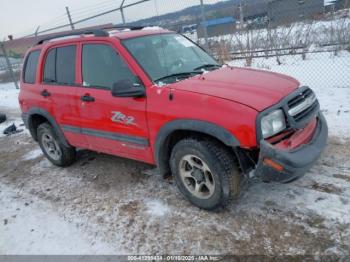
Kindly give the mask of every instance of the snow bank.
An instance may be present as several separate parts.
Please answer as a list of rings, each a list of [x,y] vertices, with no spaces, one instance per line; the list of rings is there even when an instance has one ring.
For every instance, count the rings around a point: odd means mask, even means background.
[[[4,84],[0,84],[0,107],[17,108],[19,108],[19,104],[18,99],[19,89],[16,89],[13,83],[8,83]]]
[[[0,113],[5,113],[7,116],[7,121],[4,121],[6,122],[0,124],[0,137],[4,137],[3,131],[9,126],[13,124],[15,124],[18,129],[25,129],[25,127],[20,125],[24,124],[20,116],[20,111],[18,99],[19,90],[15,88],[14,84],[12,83],[8,83],[4,84],[0,84]]]
[[[25,161],[32,160],[37,158],[43,155],[41,148],[39,148],[39,147],[29,152],[21,158]]]

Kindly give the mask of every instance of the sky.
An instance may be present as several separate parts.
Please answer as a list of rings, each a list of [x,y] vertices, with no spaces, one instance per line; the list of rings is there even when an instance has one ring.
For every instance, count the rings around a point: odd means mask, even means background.
[[[99,12],[118,7],[122,0],[0,0],[0,41],[9,35],[13,35],[15,38],[34,33],[37,27],[40,25],[40,30],[46,29],[51,27],[68,23],[65,6],[68,6],[71,12],[73,22]],[[192,5],[199,4],[200,0],[151,0],[151,1],[126,9],[125,14],[127,21],[131,21],[152,16],[182,9]],[[77,27],[96,25],[106,23],[121,23],[121,16],[119,12],[115,12],[79,25]],[[204,0],[204,4],[212,4],[221,0]],[[137,2],[137,0],[126,0],[126,3],[132,3]]]

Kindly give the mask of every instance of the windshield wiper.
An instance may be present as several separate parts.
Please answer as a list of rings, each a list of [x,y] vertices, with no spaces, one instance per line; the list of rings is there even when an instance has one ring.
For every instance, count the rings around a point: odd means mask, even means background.
[[[168,79],[169,78],[175,78],[177,79],[182,78],[186,78],[190,77],[194,75],[202,74],[202,72],[201,71],[197,71],[193,70],[195,71],[187,72],[177,73],[168,75],[155,80],[155,82],[157,82]]]
[[[221,66],[217,64],[204,64],[198,67],[194,68],[194,71],[201,70],[201,69],[205,69],[214,68],[214,67],[216,68],[220,68]]]

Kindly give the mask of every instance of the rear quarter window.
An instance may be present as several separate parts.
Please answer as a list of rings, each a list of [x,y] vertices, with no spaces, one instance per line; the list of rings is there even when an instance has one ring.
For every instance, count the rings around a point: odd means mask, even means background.
[[[40,50],[36,50],[29,53],[25,62],[23,73],[23,79],[24,83],[27,83],[34,84],[36,79],[37,68],[40,54]]]

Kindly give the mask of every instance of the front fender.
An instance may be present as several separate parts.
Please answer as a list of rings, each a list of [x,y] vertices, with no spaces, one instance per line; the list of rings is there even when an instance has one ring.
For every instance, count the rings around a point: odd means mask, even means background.
[[[227,130],[222,127],[212,123],[204,121],[187,119],[178,119],[167,123],[161,128],[157,136],[155,144],[155,158],[156,162],[161,174],[166,174],[169,170],[169,166],[168,162],[170,153],[169,144],[169,137],[171,137],[171,134],[177,131],[193,131],[198,132],[214,137],[220,141],[224,144],[230,147],[239,147],[240,144],[237,138]]]

